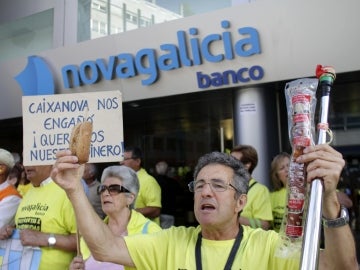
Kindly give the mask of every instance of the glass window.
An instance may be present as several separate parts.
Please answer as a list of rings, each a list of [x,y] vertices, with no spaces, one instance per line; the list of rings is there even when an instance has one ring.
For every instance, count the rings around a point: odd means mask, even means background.
[[[50,49],[53,47],[53,8],[48,10],[25,17],[18,20],[0,25],[0,61],[6,61],[16,57],[24,57],[35,54],[42,51]]]
[[[106,13],[107,11],[107,5],[105,3],[95,2],[96,1],[92,2],[92,8],[100,11]]]
[[[107,33],[107,24],[104,22],[100,22],[100,33],[104,35],[108,34]]]
[[[92,18],[91,23],[91,27],[92,31],[97,32],[99,32],[99,22],[97,20],[93,20]]]
[[[115,34],[124,31],[128,31],[142,27],[146,27],[152,25],[178,19],[196,14],[202,13],[224,8],[242,3],[248,3],[250,0],[196,0],[198,1],[184,0],[175,1],[161,0],[154,1],[144,0],[141,1],[137,0],[92,0],[90,5],[88,0],[78,0],[79,9],[78,34],[78,40],[83,41],[88,39],[92,39],[109,34]],[[81,28],[87,25],[93,19],[106,22],[110,25],[111,33],[100,29],[101,34],[97,31],[91,28],[90,34],[83,34],[88,32]],[[140,18],[138,14],[142,14]]]

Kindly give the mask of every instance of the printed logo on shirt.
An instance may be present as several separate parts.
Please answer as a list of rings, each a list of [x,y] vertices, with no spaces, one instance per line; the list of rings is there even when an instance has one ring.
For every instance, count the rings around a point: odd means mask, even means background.
[[[34,230],[41,231],[41,220],[40,218],[32,217],[26,217],[22,218],[19,218],[18,221],[17,229],[30,229]]]
[[[35,214],[38,215],[44,215],[44,214],[47,210],[48,212],[49,206],[45,204],[38,203],[36,204],[30,204],[22,207],[21,210],[21,211],[25,212],[30,212],[35,211]]]

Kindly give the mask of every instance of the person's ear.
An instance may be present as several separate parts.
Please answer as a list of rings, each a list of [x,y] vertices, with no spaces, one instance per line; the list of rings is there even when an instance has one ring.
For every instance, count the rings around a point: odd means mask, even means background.
[[[237,204],[235,208],[235,212],[238,213],[243,210],[246,204],[247,200],[247,195],[245,194],[241,194],[237,200]]]
[[[6,170],[6,166],[2,164],[0,164],[0,174],[3,174]]]
[[[141,159],[139,158],[137,158],[133,161],[135,161],[137,166],[140,167],[141,167]]]
[[[249,163],[244,164],[245,167],[248,171],[251,166],[251,162],[247,162]]]
[[[126,195],[127,201],[127,206],[132,205],[135,200],[135,195],[132,193],[128,193],[127,197]]]

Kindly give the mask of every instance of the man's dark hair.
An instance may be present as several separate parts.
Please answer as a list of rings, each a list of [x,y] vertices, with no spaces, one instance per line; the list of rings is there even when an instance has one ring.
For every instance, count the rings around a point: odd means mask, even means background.
[[[143,156],[142,158],[142,151],[139,147],[133,146],[128,146],[127,148],[126,146],[124,152],[130,152],[132,153],[131,157],[134,159],[138,159],[142,160]]]
[[[241,152],[242,154],[241,160],[240,161],[244,164],[251,163],[251,165],[248,169],[248,170],[251,175],[258,163],[258,156],[257,152],[255,148],[249,145],[237,145],[231,150],[231,154],[233,152]]]

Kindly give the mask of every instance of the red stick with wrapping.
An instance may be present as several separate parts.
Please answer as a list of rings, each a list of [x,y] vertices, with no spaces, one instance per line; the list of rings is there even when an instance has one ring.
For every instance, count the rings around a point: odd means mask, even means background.
[[[313,136],[315,132],[314,119],[316,104],[316,91],[318,83],[316,79],[304,78],[306,79],[300,79],[287,83],[285,89],[288,117],[289,138],[292,146],[292,152],[289,166],[289,170],[287,192],[287,206],[280,231],[283,240],[280,247],[277,251],[277,255],[283,257],[289,257],[298,256],[301,249],[307,200],[306,170],[305,165],[296,162],[296,158],[303,153],[303,149],[308,146],[314,144]]]
[[[303,244],[302,249],[300,270],[314,270],[318,268],[319,248],[321,221],[323,183],[321,179],[316,179],[312,181],[311,188],[309,195],[309,200]],[[318,137],[318,144],[322,144],[326,143],[326,136],[329,131],[328,124],[328,112],[330,95],[336,75],[333,67],[329,66],[324,66],[318,65],[316,69],[316,75],[319,80],[319,89],[321,93],[320,120],[318,127],[319,132]]]
[[[285,228],[286,235],[291,238],[299,238],[303,236],[303,224],[304,212],[306,201],[306,195],[307,191],[306,182],[306,165],[295,162],[296,158],[302,154],[304,148],[314,143],[313,139],[314,121],[313,123],[316,100],[316,88],[311,85],[306,85],[303,81],[299,81],[297,86],[292,89],[290,89],[288,93],[290,100],[289,108],[291,113],[291,119],[290,138],[293,149],[289,168],[288,189],[288,207],[287,220]]]

